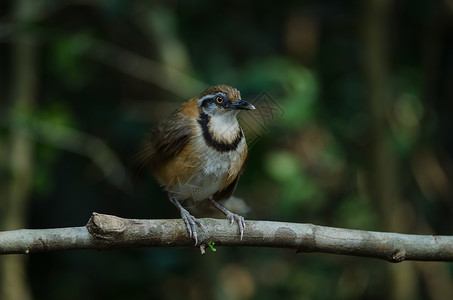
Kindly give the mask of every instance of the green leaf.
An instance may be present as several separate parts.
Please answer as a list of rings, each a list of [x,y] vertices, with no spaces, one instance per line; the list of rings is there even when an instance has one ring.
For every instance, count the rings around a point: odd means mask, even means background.
[[[211,241],[208,243],[208,245],[211,249],[213,252],[217,251],[215,247],[214,249],[215,242]]]

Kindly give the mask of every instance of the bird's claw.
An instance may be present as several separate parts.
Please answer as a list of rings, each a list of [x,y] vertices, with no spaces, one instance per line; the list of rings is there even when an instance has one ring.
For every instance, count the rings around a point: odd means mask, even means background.
[[[182,211],[181,212],[181,217],[183,220],[185,224],[190,237],[194,239],[195,241],[195,247],[198,243],[198,235],[196,229],[196,225],[197,225],[203,228],[205,227],[202,222],[193,216],[186,210]]]
[[[235,220],[238,224],[238,225],[240,233],[240,240],[244,239],[243,238],[244,228],[245,230],[246,225],[244,217],[240,216],[240,215],[229,212],[226,216],[227,219],[231,221],[230,222],[231,226],[234,222]]]

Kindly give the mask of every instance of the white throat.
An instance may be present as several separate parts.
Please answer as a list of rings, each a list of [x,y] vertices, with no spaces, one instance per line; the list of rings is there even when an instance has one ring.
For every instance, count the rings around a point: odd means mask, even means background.
[[[234,141],[237,136],[239,131],[240,131],[240,127],[236,117],[238,112],[229,112],[227,113],[219,114],[215,114],[210,116],[210,121],[208,127],[210,132],[216,140],[221,141],[226,143],[230,143]]]

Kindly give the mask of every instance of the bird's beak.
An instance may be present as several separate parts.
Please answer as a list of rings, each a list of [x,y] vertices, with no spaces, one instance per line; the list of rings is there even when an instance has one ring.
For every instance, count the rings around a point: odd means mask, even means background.
[[[238,100],[231,103],[233,107],[232,107],[233,109],[244,110],[254,110],[256,109],[255,106],[248,102],[244,100],[240,99],[238,99]]]

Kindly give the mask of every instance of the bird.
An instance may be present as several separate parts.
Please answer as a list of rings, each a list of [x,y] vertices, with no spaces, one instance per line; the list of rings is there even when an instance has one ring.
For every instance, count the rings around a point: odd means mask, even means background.
[[[139,173],[149,169],[158,182],[168,194],[169,201],[178,209],[190,237],[198,244],[198,238],[197,227],[205,228],[204,224],[180,204],[190,198],[195,204],[206,201],[225,215],[231,224],[237,222],[241,241],[243,237],[246,225],[243,217],[224,208],[219,202],[231,197],[245,168],[248,155],[248,150],[244,133],[237,120],[238,113],[243,110],[255,110],[255,106],[249,102],[242,99],[240,93],[237,89],[227,85],[219,84],[207,88],[199,95],[194,97],[180,105],[168,118],[160,122],[146,135],[142,147],[137,156],[139,164]]]

